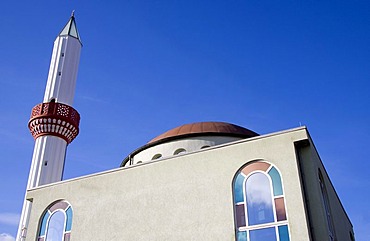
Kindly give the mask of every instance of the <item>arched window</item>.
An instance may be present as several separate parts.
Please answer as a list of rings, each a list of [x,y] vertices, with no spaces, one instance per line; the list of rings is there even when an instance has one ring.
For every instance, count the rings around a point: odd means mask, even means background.
[[[289,231],[282,183],[280,174],[276,167],[266,162],[259,161],[247,165],[240,170],[236,175],[234,179],[233,189],[235,210],[236,236],[236,241],[275,241],[289,241]]]
[[[187,151],[183,148],[180,148],[176,150],[175,151],[173,154],[174,155],[185,154],[186,152]]]
[[[69,241],[70,237],[72,221],[72,207],[68,202],[64,201],[58,201],[49,207],[45,212],[41,218],[40,222],[40,226],[38,236],[38,241]]]
[[[152,160],[156,160],[162,157],[162,154],[155,154],[152,158]]]

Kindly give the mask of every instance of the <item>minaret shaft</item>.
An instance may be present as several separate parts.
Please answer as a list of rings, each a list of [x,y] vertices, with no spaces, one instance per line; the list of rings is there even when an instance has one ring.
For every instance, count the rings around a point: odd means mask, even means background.
[[[59,103],[63,103],[68,105],[72,105],[73,103],[76,81],[81,47],[81,44],[78,39],[67,35],[68,36],[60,36],[54,41],[54,46],[48,77],[44,98],[43,102],[45,103],[50,101],[54,99]]]
[[[82,48],[73,14],[68,22],[54,42],[54,44],[47,82],[44,96],[43,103],[36,105],[32,110],[31,118],[29,122],[29,127],[32,134],[35,139],[35,143],[31,166],[27,186],[27,190],[43,185],[63,180],[62,179],[67,145],[77,136],[80,117],[78,112],[71,106],[73,102],[81,48]],[[25,241],[29,219],[32,210],[32,201],[26,199],[27,193],[24,200],[16,241]]]
[[[42,136],[36,139],[35,144],[30,173],[28,182],[27,189],[30,189],[42,185],[55,182],[62,180],[62,178],[66,149],[67,142],[61,138],[53,136]]]

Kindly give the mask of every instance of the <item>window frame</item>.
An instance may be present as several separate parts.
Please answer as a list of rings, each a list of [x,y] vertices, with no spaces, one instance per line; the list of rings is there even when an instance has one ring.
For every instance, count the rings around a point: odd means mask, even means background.
[[[270,228],[274,227],[275,231],[276,240],[281,240],[280,235],[285,235],[287,240],[291,239],[290,234],[288,218],[283,181],[281,175],[281,173],[276,166],[263,160],[259,160],[257,161],[249,162],[241,167],[237,172],[234,177],[232,185],[233,189],[234,218],[235,228],[235,238],[237,241],[250,240],[251,232],[264,229]],[[272,201],[273,222],[249,225],[248,210],[246,187],[247,180],[254,174],[260,173],[267,177]],[[280,202],[279,207],[284,209],[284,216],[279,216],[277,210],[277,202]],[[273,168],[276,173],[270,175],[270,172]],[[243,178],[242,186],[240,187],[241,183],[240,178]],[[240,196],[240,188],[242,191],[242,196]],[[274,187],[274,181],[278,182]],[[284,219],[278,221],[279,217]],[[277,188],[280,185],[281,190]],[[281,207],[281,199],[283,204]],[[274,175],[274,178],[271,176]]]
[[[39,223],[38,233],[37,237],[37,241],[47,241],[47,239],[49,228],[50,221],[54,214],[58,212],[61,212],[64,216],[64,221],[62,229],[63,230],[63,234],[62,241],[69,241],[71,233],[73,216],[73,211],[72,207],[70,203],[64,200],[60,200],[55,202],[46,209],[41,216]]]

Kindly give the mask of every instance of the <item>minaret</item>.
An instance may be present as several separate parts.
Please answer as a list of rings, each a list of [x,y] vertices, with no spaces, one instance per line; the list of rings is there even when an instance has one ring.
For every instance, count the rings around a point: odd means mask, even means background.
[[[72,106],[74,95],[81,48],[82,46],[76,26],[74,14],[72,11],[72,15],[67,23],[55,40],[51,60],[45,93],[43,103],[36,105],[32,110],[31,117],[28,126],[35,140],[35,144],[27,186],[27,190],[46,184],[61,181],[62,179],[67,145],[72,142],[79,132],[79,127],[80,115]],[[25,240],[29,218],[32,206],[32,202],[25,199],[24,203],[16,240]]]

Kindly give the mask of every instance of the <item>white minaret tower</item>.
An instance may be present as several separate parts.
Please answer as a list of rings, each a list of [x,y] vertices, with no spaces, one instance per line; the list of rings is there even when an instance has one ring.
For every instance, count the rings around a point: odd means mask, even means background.
[[[79,127],[80,115],[72,106],[74,96],[76,80],[81,48],[82,46],[75,22],[74,14],[72,11],[72,15],[67,23],[54,42],[53,50],[43,103],[36,105],[32,110],[31,117],[28,126],[35,140],[35,144],[27,187],[27,190],[46,184],[61,181],[63,173],[66,150],[67,145],[72,142],[79,132]],[[16,241],[25,240],[29,218],[32,206],[32,202],[25,198]]]

